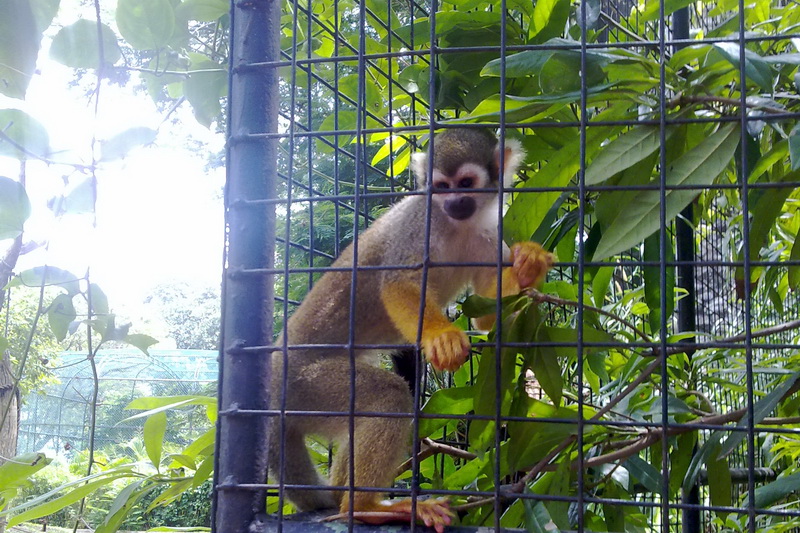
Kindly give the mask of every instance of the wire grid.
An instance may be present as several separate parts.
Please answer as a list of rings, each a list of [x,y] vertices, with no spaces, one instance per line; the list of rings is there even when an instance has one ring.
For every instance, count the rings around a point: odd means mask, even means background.
[[[204,395],[213,394],[218,371],[215,352],[200,350],[150,350],[151,355],[146,355],[135,349],[101,350],[95,357],[98,373],[98,400],[95,447],[101,449],[110,446],[125,446],[141,434],[144,420],[126,420],[135,413],[124,408],[134,399],[145,396],[171,396],[200,394]],[[81,453],[89,447],[90,441],[92,391],[95,383],[86,353],[66,352],[60,355],[60,365],[54,372],[58,382],[48,386],[43,394],[32,393],[23,399],[20,415],[18,453],[47,451],[70,458],[76,453]],[[191,417],[187,417],[184,424],[170,426],[168,434],[171,442],[187,444],[203,430],[203,421],[195,428]]]
[[[634,51],[659,61],[661,84],[650,96],[660,100],[660,114],[634,120],[593,120],[583,112],[576,121],[545,119],[519,122],[509,118],[503,95],[494,128],[502,135],[507,131],[579,130],[580,134],[580,171],[568,187],[556,187],[525,181],[513,190],[517,195],[568,192],[577,206],[583,238],[578,238],[576,256],[561,261],[551,277],[577,282],[580,300],[588,292],[587,273],[609,263],[593,261],[586,249],[595,222],[585,203],[594,194],[612,190],[657,190],[663,196],[667,191],[687,189],[705,192],[712,221],[689,229],[702,235],[690,258],[673,256],[667,247],[681,222],[671,222],[661,201],[658,259],[645,259],[640,247],[618,255],[607,304],[617,303],[642,284],[644,268],[659,269],[661,295],[667,291],[666,271],[676,267],[695,306],[692,328],[679,323],[679,312],[661,321],[668,332],[692,330],[708,333],[696,345],[697,349],[715,348],[725,356],[710,359],[704,371],[725,373],[727,357],[744,358],[740,381],[743,393],[733,397],[722,386],[700,391],[726,409],[746,408],[751,421],[755,403],[775,375],[754,371],[755,366],[776,353],[794,353],[798,346],[797,336],[789,330],[754,342],[753,331],[796,317],[797,297],[789,294],[781,312],[766,303],[767,295],[744,283],[735,297],[732,290],[737,267],[748,280],[753,269],[797,264],[779,258],[763,261],[749,256],[749,225],[737,226],[731,220],[747,210],[750,192],[775,188],[775,184],[719,183],[712,186],[665,186],[665,150],[661,150],[661,182],[649,186],[585,185],[587,143],[593,126],[658,126],[662,148],[666,145],[666,125],[723,122],[739,123],[743,134],[755,119],[744,112],[722,118],[700,113],[693,118],[667,117],[666,101],[672,97],[664,82],[663,59],[687,44],[736,43],[741,51],[737,84],[746,79],[745,44],[768,40],[780,45],[796,35],[745,35],[743,20],[738,31],[723,37],[696,39],[698,31],[708,32],[723,21],[698,4],[669,18],[661,5],[658,19],[647,23],[643,38],[636,38],[635,1],[603,1],[601,9],[602,36],[595,42],[587,42],[585,23],[575,41],[531,45],[509,44],[504,23],[495,41],[483,42],[479,27],[474,41],[440,44],[437,28],[438,2],[361,2],[352,10],[331,2],[323,16],[316,3],[293,0],[284,14],[292,19],[291,31],[282,34],[279,59],[233,64],[232,85],[253,72],[280,70],[278,129],[231,133],[231,150],[242,144],[270,144],[279,150],[275,196],[252,199],[228,198],[229,212],[264,205],[277,211],[275,264],[235,270],[236,276],[273,277],[276,289],[273,334],[280,334],[287,318],[337,255],[385,208],[413,190],[413,180],[402,161],[414,150],[424,147],[448,117],[434,105],[449,80],[439,75],[442,65],[478,63],[531,50],[579,51],[581,70],[586,71],[588,52],[605,48]],[[660,432],[663,444],[670,429],[682,426],[666,415],[648,423],[612,419],[588,423],[588,416],[576,420],[547,420],[577,425],[577,474],[570,497],[526,493],[517,497],[530,502],[567,501],[575,530],[589,529],[585,513],[609,504],[639,509],[649,522],[641,528],[651,531],[710,529],[714,514],[721,511],[749,516],[746,527],[753,532],[772,519],[796,520],[800,515],[796,504],[775,510],[757,509],[751,504],[724,506],[711,504],[706,471],[698,476],[699,492],[676,499],[669,493],[669,476],[662,476],[660,491],[637,486],[638,500],[629,501],[593,492],[586,463],[595,452],[583,448],[584,437],[594,425],[639,428]],[[735,498],[775,479],[776,474],[757,451],[775,434],[797,434],[793,427],[765,430],[743,422],[744,440],[729,458]],[[218,483],[218,494],[268,493],[280,528],[285,526],[283,491],[287,482],[279,476],[270,483]],[[418,483],[406,483],[398,493],[416,495],[450,493],[456,496],[498,496],[501,485],[516,481],[522,475],[501,476],[495,464],[492,490],[422,491]],[[577,357],[565,375],[580,393],[572,400],[581,412],[593,403],[593,390],[583,381],[584,357]],[[309,414],[223,405],[220,418],[264,416],[269,418]],[[431,392],[453,384],[449,377],[423,372],[415,401],[419,408]],[[576,354],[598,348],[611,349],[622,341],[592,342],[577,327]],[[574,312],[554,305],[551,318],[555,323],[571,314],[578,325],[588,320],[582,305]],[[664,335],[654,344],[631,342],[624,347],[666,352],[674,342]],[[640,457],[667,470],[671,459],[664,444],[659,458],[646,449]],[[239,352],[260,355],[271,350],[269,339],[261,345],[237,346]],[[575,108],[590,108],[590,88],[582,84]],[[760,121],[775,123],[798,117],[788,112],[756,117]],[[501,2],[494,7],[507,20],[515,20],[514,6]],[[389,91],[387,100],[370,92],[366,76]],[[489,523],[500,530],[502,500],[498,497]],[[711,424],[699,432],[698,448],[722,426]],[[469,444],[464,431],[455,433],[447,443],[465,449]],[[738,190],[742,205],[722,205],[730,192]],[[660,373],[660,387],[669,390],[670,379],[665,362]],[[500,416],[499,408],[494,417],[498,428],[521,419]],[[464,428],[486,416],[466,414],[460,418]],[[533,378],[526,386],[532,396],[544,394]],[[381,160],[377,138],[385,139],[388,156]],[[714,340],[743,332],[743,339],[725,343]],[[390,351],[410,346],[350,346]],[[741,260],[731,254],[734,243],[743,243]],[[747,176],[748,157],[739,154],[737,161]],[[522,176],[533,176],[541,162],[533,162]],[[498,429],[494,443],[498,448],[508,435]],[[325,56],[314,52],[321,40],[329,47]],[[669,411],[667,395],[661,395],[661,414]],[[234,13],[251,9],[250,3],[234,5]],[[421,17],[428,17],[429,25],[408,25]],[[577,7],[571,16],[580,20],[587,15]],[[260,31],[277,32],[277,20]],[[471,123],[449,123],[448,127],[477,127]],[[438,42],[434,49],[419,46],[418,42]],[[500,70],[500,86],[506,83],[504,62]],[[667,315],[665,298],[661,298],[662,317]],[[294,345],[276,346],[291,354]],[[475,350],[492,343],[476,341]],[[420,419],[418,412],[412,418],[416,430]],[[791,180],[778,187],[798,187]],[[219,440],[234,438],[222,431]],[[228,531],[228,523],[214,526]]]

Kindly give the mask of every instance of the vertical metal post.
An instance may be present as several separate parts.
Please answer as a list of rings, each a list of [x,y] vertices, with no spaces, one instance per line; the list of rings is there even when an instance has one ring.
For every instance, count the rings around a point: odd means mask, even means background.
[[[678,302],[677,311],[678,327],[680,331],[696,331],[696,306],[695,267],[694,263],[696,259],[695,248],[695,237],[691,222],[693,218],[693,205],[690,203],[676,220],[676,260],[682,263],[677,268],[677,281],[676,285],[686,290],[688,294]],[[689,15],[688,8],[681,8],[672,15],[672,35],[674,40],[683,40],[689,38]],[[700,512],[698,507],[684,509],[682,513],[682,533],[699,533],[701,526]],[[699,486],[696,482],[688,492],[682,495],[682,504],[698,506],[700,502]],[[673,46],[673,51],[678,51],[686,45],[675,42]],[[693,352],[687,352],[690,359]]]
[[[228,114],[227,181],[225,191],[227,250],[223,283],[222,328],[220,345],[219,416],[217,430],[213,532],[242,533],[249,532],[257,514],[265,510],[265,491],[236,487],[243,484],[266,484],[269,418],[242,414],[240,410],[269,408],[269,397],[266,386],[270,373],[270,354],[264,347],[273,344],[273,277],[248,271],[274,267],[275,214],[273,205],[262,200],[274,199],[277,179],[277,140],[247,139],[250,134],[278,132],[279,77],[276,67],[247,67],[251,63],[277,61],[279,57],[280,3],[276,0],[232,0],[232,12]]]

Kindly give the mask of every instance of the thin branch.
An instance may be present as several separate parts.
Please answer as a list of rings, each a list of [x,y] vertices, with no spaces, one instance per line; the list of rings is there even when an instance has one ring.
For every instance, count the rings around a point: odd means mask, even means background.
[[[535,289],[530,288],[522,292],[538,303],[545,302],[576,308],[582,305],[578,302],[542,293]],[[649,336],[629,321],[615,314],[600,308],[583,303],[582,307],[610,318],[630,328],[646,342],[651,343],[653,342]]]
[[[416,457],[417,463],[427,458],[440,453],[454,457],[467,460],[475,459],[477,455],[462,449],[437,442],[427,437],[422,439],[422,444],[426,447],[418,453]],[[395,475],[397,476],[411,468],[413,458],[409,458],[399,466]]]
[[[738,99],[707,95],[705,96],[687,96],[681,93],[666,103],[666,108],[673,108],[689,104],[702,103],[719,104],[737,107],[741,106],[741,100]],[[749,109],[755,109],[763,111],[769,114],[784,114],[790,112],[785,109],[778,108],[758,103],[748,103],[744,106]]]

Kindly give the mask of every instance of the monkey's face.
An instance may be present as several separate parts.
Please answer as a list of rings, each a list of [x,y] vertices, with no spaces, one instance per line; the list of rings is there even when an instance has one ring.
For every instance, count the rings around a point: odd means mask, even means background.
[[[490,189],[497,186],[491,182],[488,168],[475,163],[468,162],[458,166],[454,172],[446,173],[438,169],[433,169],[432,182],[433,202],[439,206],[452,219],[461,221],[469,219],[486,206],[496,197],[497,192]]]

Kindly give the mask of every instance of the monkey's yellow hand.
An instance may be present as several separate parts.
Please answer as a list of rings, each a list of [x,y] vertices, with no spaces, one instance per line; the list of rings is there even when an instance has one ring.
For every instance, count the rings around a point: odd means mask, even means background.
[[[468,337],[463,331],[448,323],[446,326],[438,328],[423,329],[422,339],[422,346],[427,358],[437,370],[455,371],[465,362],[470,350],[470,343]]]
[[[541,247],[538,243],[528,241],[514,244],[511,249],[511,260],[513,263],[512,269],[516,277],[520,288],[534,287],[539,285],[543,282],[548,271],[552,266],[554,262],[554,256]]]

